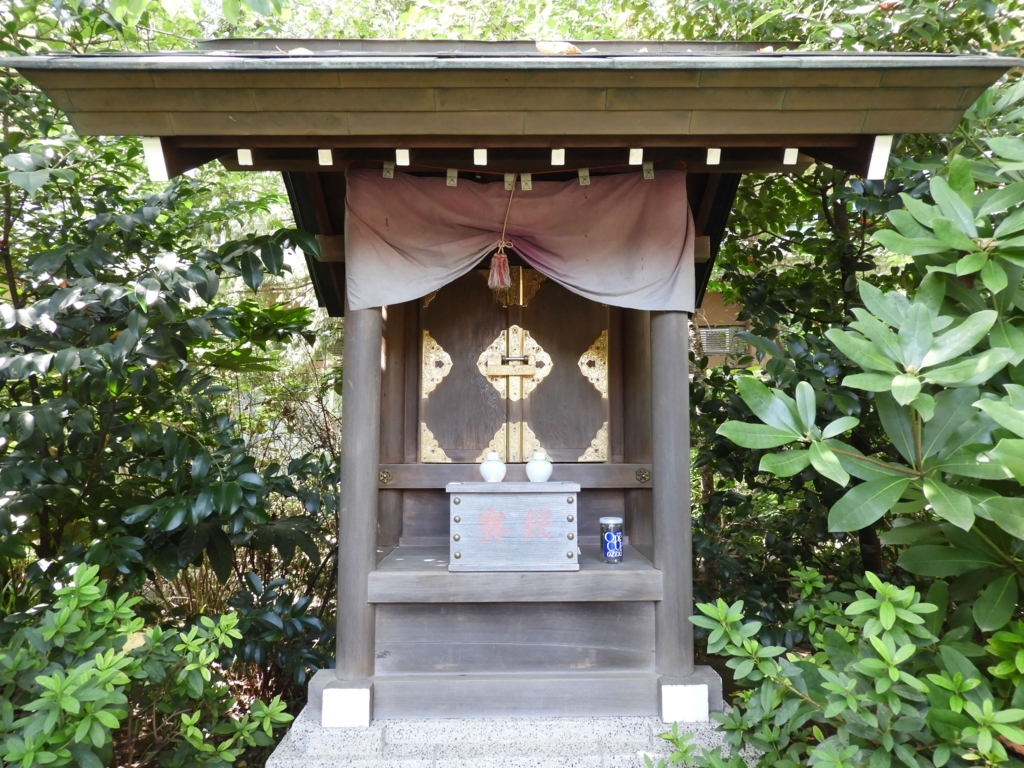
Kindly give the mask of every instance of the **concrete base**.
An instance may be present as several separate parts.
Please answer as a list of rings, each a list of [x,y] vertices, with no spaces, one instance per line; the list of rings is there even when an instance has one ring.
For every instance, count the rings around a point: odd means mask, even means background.
[[[333,670],[321,670],[309,681],[308,712],[325,727],[367,727],[373,719],[559,717],[645,717],[659,715],[663,722],[708,722],[710,712],[723,710],[721,679],[711,667],[697,667],[692,675],[684,678],[665,678],[652,674],[627,676],[578,672],[554,678],[550,675],[431,675],[379,676],[369,680],[350,682],[338,681]]]
[[[326,728],[337,728],[368,727],[373,719],[373,686],[369,680],[351,682],[338,680],[333,670],[321,670],[314,674],[309,684],[307,706],[306,711]]]
[[[290,730],[266,764],[267,768],[644,768],[644,754],[655,761],[672,753],[670,745],[658,735],[669,730],[658,717],[410,719],[373,721],[369,727],[349,728],[324,728],[321,723],[311,704],[297,717]],[[693,743],[708,750],[722,743],[723,735],[713,723],[680,723],[679,732],[694,734]]]
[[[659,712],[663,723],[682,722],[694,723],[698,722],[705,723],[710,721],[710,712],[714,711],[719,712],[723,711],[723,699],[721,678],[711,667],[695,667],[693,675],[683,678],[673,678],[663,677],[659,679],[658,686]]]

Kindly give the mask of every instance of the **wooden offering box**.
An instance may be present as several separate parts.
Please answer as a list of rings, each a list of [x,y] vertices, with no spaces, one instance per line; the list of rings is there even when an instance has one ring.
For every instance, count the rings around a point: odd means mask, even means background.
[[[528,482],[478,483],[450,483],[445,487],[449,495],[450,517],[450,554],[449,571],[579,571],[578,531],[577,526],[579,484],[568,482],[532,483]]]

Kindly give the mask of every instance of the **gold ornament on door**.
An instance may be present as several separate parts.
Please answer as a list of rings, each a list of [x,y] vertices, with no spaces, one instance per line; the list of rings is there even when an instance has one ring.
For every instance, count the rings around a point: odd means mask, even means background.
[[[529,396],[550,373],[553,366],[552,358],[526,330],[517,325],[512,325],[507,331],[503,331],[480,355],[477,362],[477,367],[481,375],[485,377],[503,398],[516,402]]]

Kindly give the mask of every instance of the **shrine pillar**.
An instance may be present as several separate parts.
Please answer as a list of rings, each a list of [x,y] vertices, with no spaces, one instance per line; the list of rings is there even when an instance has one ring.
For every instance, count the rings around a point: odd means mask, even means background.
[[[655,603],[655,624],[656,670],[661,677],[659,703],[665,721],[690,721],[707,718],[710,691],[706,681],[694,679],[693,626],[689,620],[693,610],[693,567],[691,517],[690,416],[688,359],[689,349],[689,315],[684,312],[651,312],[651,352],[652,442],[654,565],[662,574],[663,599]]]
[[[374,673],[374,646],[375,606],[368,601],[368,579],[376,564],[376,543],[381,392],[382,313],[380,308],[349,310],[345,318],[344,345],[343,405],[340,482],[337,614],[337,684],[329,684],[324,691],[323,716],[325,725],[368,725],[372,708],[372,688],[369,682]]]

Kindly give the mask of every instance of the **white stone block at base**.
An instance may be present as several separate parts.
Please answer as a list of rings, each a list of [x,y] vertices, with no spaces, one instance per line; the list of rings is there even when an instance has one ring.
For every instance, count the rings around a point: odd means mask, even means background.
[[[666,723],[681,722],[706,722],[710,721],[709,688],[707,684],[662,684],[661,689],[661,696],[660,709],[662,722]]]
[[[335,728],[369,727],[372,717],[372,689],[369,685],[362,687],[326,687],[323,691],[321,721],[322,727]]]

